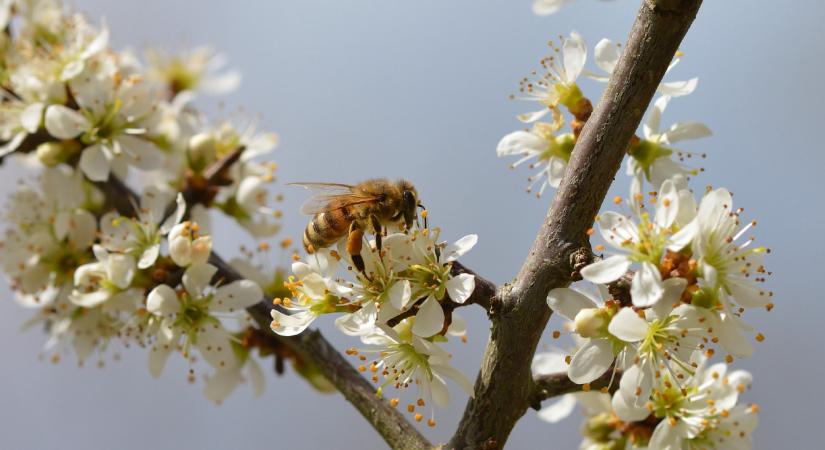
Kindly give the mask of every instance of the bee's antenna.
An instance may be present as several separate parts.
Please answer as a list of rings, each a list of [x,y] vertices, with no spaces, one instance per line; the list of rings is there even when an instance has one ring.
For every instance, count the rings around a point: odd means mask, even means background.
[[[425,229],[428,228],[428,221],[427,216],[428,216],[426,208],[423,204],[419,203],[420,204],[416,205],[422,209],[422,216],[424,220],[424,227]]]

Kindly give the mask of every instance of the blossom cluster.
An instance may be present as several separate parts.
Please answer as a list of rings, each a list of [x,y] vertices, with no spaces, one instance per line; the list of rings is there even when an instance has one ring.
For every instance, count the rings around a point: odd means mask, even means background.
[[[238,86],[238,72],[223,69],[224,58],[204,47],[178,56],[150,49],[143,58],[130,51],[116,51],[110,47],[108,27],[67,11],[59,0],[12,0],[0,2],[0,157],[40,173],[19,186],[6,205],[4,237],[0,246],[0,262],[18,303],[37,312],[29,324],[44,324],[49,337],[45,348],[55,362],[72,349],[81,364],[97,353],[100,363],[116,342],[148,349],[150,373],[159,376],[170,354],[180,353],[190,367],[189,379],[194,382],[193,364],[199,356],[212,371],[204,385],[204,395],[218,403],[241,382],[248,380],[259,393],[264,379],[243,338],[244,309],[264,298],[261,286],[250,280],[230,280],[211,263],[210,210],[219,210],[258,239],[278,233],[280,211],[273,209],[268,187],[274,179],[275,165],[255,160],[276,146],[275,134],[255,132],[254,121],[224,121],[212,124],[194,103],[202,95],[224,93]]]
[[[769,249],[754,245],[754,238],[744,236],[757,222],[744,222],[741,209],[734,209],[731,192],[724,188],[707,188],[700,197],[691,190],[688,182],[702,171],[687,164],[689,158],[705,155],[675,149],[672,144],[711,135],[707,126],[697,122],[681,122],[661,131],[661,117],[671,100],[694,92],[698,79],[661,83],[640,136],[633,136],[627,151],[627,174],[630,178],[630,192],[622,212],[606,211],[595,217],[602,242],[594,250],[605,254],[581,269],[582,287],[553,289],[547,299],[550,309],[570,321],[567,328],[579,340],[560,368],[574,382],[586,387],[607,375],[618,387],[607,408],[597,408],[593,416],[609,411],[619,433],[605,423],[598,423],[599,444],[587,444],[582,448],[622,448],[626,441],[636,448],[749,448],[749,435],[756,418],[738,421],[740,414],[751,414],[742,407],[735,410],[736,420],[728,421],[738,392],[717,381],[724,378],[725,364],[753,353],[752,339],[765,339],[742,320],[746,309],[772,308],[772,293],[763,287],[768,273],[763,260]],[[541,109],[517,116],[532,127],[506,135],[498,144],[498,156],[520,156],[512,168],[526,162],[539,171],[530,178],[529,193],[537,184],[539,197],[547,187],[558,187],[592,106],[578,84],[579,75],[585,74],[598,81],[607,81],[621,55],[621,47],[605,38],[595,46],[595,61],[607,76],[585,71],[587,47],[582,37],[574,31],[557,45],[550,43],[554,53],[541,61],[543,70],[521,81],[521,99],[537,102]],[[725,363],[705,369],[716,352],[725,352]],[[569,133],[558,134],[565,124],[563,109],[572,116]],[[589,286],[599,294],[591,297],[581,291]],[[672,69],[683,56],[678,52],[668,70]],[[711,383],[707,373],[722,374]],[[730,428],[731,423],[741,424],[741,431]],[[746,376],[735,372],[737,380]],[[623,204],[620,196],[613,202]]]
[[[378,395],[384,395],[385,388],[405,389],[413,384],[417,390],[416,401],[408,404],[407,409],[418,422],[426,416],[418,407],[429,407],[428,425],[435,426],[433,405],[444,407],[450,402],[446,381],[452,380],[469,395],[473,395],[472,385],[466,377],[450,364],[450,355],[443,347],[450,337],[463,337],[466,332],[464,322],[452,309],[468,301],[475,288],[475,275],[454,272],[453,263],[475,245],[478,236],[468,235],[451,244],[439,242],[439,228],[415,228],[402,232],[395,232],[383,237],[380,251],[375,241],[364,238],[362,254],[365,266],[363,272],[353,268],[347,260],[344,242],[334,249],[321,249],[292,264],[292,274],[286,282],[291,296],[273,300],[279,308],[272,311],[272,330],[281,335],[289,336],[301,333],[320,315],[336,314],[335,325],[342,333],[359,338],[362,345],[348,349],[347,354],[360,358],[360,372],[370,372],[372,381],[378,384]],[[397,406],[401,398],[392,397],[390,403]]]

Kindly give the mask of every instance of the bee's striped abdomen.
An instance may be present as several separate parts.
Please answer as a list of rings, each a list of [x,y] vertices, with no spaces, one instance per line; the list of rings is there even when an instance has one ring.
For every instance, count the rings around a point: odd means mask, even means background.
[[[346,235],[352,220],[349,213],[348,208],[340,208],[316,214],[307,226],[303,235],[303,244],[305,249],[308,253],[312,253],[320,248],[328,247],[336,242]]]

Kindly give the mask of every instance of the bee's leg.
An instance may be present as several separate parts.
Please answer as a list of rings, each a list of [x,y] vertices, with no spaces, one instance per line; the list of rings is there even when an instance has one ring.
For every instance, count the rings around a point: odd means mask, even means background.
[[[376,243],[376,247],[380,255],[382,248],[382,228],[381,224],[379,220],[375,215],[371,215],[370,218],[371,225],[373,229],[375,235]]]
[[[362,247],[363,231],[357,222],[353,222],[350,227],[346,248],[351,257],[353,263],[357,270],[366,275],[365,270],[365,266],[363,258],[361,254]]]

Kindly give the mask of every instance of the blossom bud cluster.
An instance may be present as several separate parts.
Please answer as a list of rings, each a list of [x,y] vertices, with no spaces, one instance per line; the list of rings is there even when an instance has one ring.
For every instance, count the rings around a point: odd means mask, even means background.
[[[118,343],[148,348],[150,373],[158,376],[170,354],[179,353],[192,365],[198,356],[214,371],[205,384],[204,395],[220,403],[240,382],[248,380],[259,393],[264,379],[234,319],[245,319],[244,309],[262,300],[263,289],[249,279],[226,282],[211,261],[210,209],[219,210],[257,238],[278,233],[280,215],[268,190],[277,166],[255,159],[273,150],[278,140],[274,134],[257,132],[252,121],[224,121],[213,125],[198,109],[195,101],[204,95],[226,93],[239,85],[238,72],[223,69],[224,58],[205,47],[175,56],[151,49],[143,56],[110,48],[108,27],[67,11],[59,0],[0,1],[0,125],[0,157],[42,170],[12,194],[5,211],[5,232],[0,250],[3,271],[21,305],[38,311],[29,324],[43,323],[49,335],[46,350],[55,361],[72,349],[81,364],[97,353],[99,360]],[[135,180],[134,192],[123,183]]]

